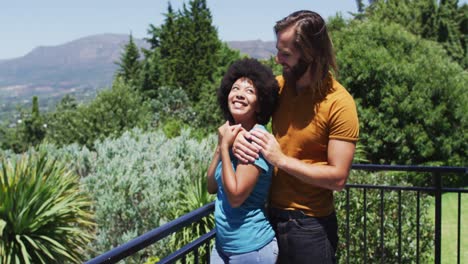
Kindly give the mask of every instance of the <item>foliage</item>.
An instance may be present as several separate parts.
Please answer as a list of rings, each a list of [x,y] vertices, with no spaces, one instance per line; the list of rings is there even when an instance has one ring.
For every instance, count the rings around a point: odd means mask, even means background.
[[[93,197],[95,203],[96,219],[98,226],[98,235],[92,246],[96,250],[95,254],[101,253],[138,236],[168,221],[173,220],[175,208],[184,208],[184,201],[180,201],[180,192],[190,182],[194,182],[198,172],[205,171],[209,163],[208,158],[214,146],[214,139],[206,139],[199,142],[191,138],[189,130],[182,130],[180,136],[169,139],[160,131],[148,133],[136,129],[123,133],[120,138],[104,140],[95,144],[96,158],[91,161],[91,170],[87,177],[83,180],[87,190]],[[168,253],[169,248],[164,240],[132,257],[127,261],[140,263],[148,256],[162,257]]]
[[[151,103],[154,114],[154,122],[156,127],[162,127],[168,137],[178,136],[182,128],[187,128],[189,123],[191,126],[195,117],[195,113],[191,104],[190,100],[183,89],[177,88],[159,87],[157,96]]]
[[[178,197],[179,205],[171,210],[171,219],[176,219],[207,204],[215,200],[215,196],[209,194],[207,190],[206,171],[206,167],[198,167],[197,170],[191,173],[196,176],[189,181],[185,181],[178,193]],[[215,226],[213,214],[205,217],[198,222],[194,223],[180,231],[174,234],[171,238],[169,245],[171,252],[173,252],[203,235],[211,231]],[[205,248],[199,248],[199,258],[204,259],[204,255],[211,253],[206,251]],[[189,254],[188,259],[190,264],[192,260],[197,263]]]
[[[122,79],[125,82],[131,84],[136,84],[140,77],[141,64],[139,60],[140,54],[138,48],[133,40],[132,34],[130,34],[128,43],[125,47],[124,53],[120,56],[120,62],[116,63],[120,66],[117,70],[117,77]]]
[[[14,125],[16,126],[9,127],[9,126],[5,124],[1,124],[0,127],[0,149],[8,150],[13,150],[17,152],[21,152],[25,147],[23,142],[20,140],[19,135],[19,129],[17,124]]]
[[[3,148],[9,148],[13,149],[16,153],[20,153],[24,151],[30,147],[39,144],[45,136],[46,130],[46,123],[44,122],[44,118],[41,114],[39,108],[38,97],[34,95],[32,102],[32,107],[31,112],[20,111],[20,118],[17,123],[15,128],[10,129],[4,128],[2,133],[6,139],[2,141]]]
[[[216,28],[212,24],[211,14],[204,0],[192,0],[180,10],[174,11],[169,3],[165,21],[160,27],[150,25],[148,41],[151,45],[151,50],[146,52],[146,57],[157,63],[158,67],[151,66],[148,59],[146,61],[148,69],[153,67],[154,76],[158,76],[159,87],[170,87],[174,89],[182,89],[188,98],[190,107],[186,110],[192,111],[185,114],[191,116],[190,125],[194,128],[193,132],[200,138],[212,132],[222,121],[216,101],[216,89],[221,78],[229,65],[240,57],[239,52],[229,49],[227,45],[218,39]],[[182,118],[169,118],[165,130],[172,134],[180,128],[180,124],[186,121]],[[156,87],[157,92],[152,94],[164,93]],[[162,97],[158,95],[154,95],[150,98]]]
[[[137,87],[141,92],[144,98],[151,99],[156,98],[159,92],[157,88],[161,86],[161,74],[162,70],[159,61],[159,52],[157,51],[151,52],[153,51],[143,49],[143,53],[145,54],[145,58],[142,62],[142,67],[140,72],[139,83]]]
[[[411,34],[395,23],[387,25],[370,21],[355,21],[345,28],[334,33],[333,39],[337,52],[337,59],[341,69],[340,81],[353,95],[357,102],[361,129],[360,141],[365,148],[368,160],[372,163],[454,165],[464,165],[467,154],[467,129],[468,94],[467,90],[468,76],[459,65],[450,61],[445,52],[437,43],[425,40]]]
[[[79,179],[75,173],[67,168],[65,164],[48,157],[46,153],[30,155],[25,155],[8,159],[2,159],[0,175],[0,263],[62,263],[66,261],[78,262],[82,260],[83,254],[87,244],[92,238],[91,229],[93,227],[92,216],[90,209],[91,204],[88,196],[80,190]]]
[[[213,69],[212,78],[215,82],[211,83],[205,83],[200,88],[200,100],[196,103],[195,108],[196,115],[195,126],[200,134],[204,136],[208,135],[214,131],[216,131],[219,125],[225,122],[221,113],[217,100],[217,90],[225,73],[230,65],[241,57],[239,52],[231,50],[225,43],[223,43],[217,55],[220,60],[219,65]]]
[[[145,127],[149,125],[151,119],[149,103],[144,101],[139,92],[134,90],[131,86],[120,79],[117,79],[110,90],[105,90],[99,93],[96,99],[87,105],[81,105],[76,107],[68,108],[61,105],[57,111],[51,113],[48,118],[48,131],[46,139],[50,142],[60,145],[66,145],[76,143],[92,148],[95,140],[102,140],[108,137],[116,137],[120,135],[125,131],[134,127]]]
[[[206,0],[193,0],[189,2],[189,9],[185,4],[182,10],[174,13],[169,5],[165,23],[155,34],[152,39],[157,39],[156,48],[160,55],[160,62],[163,69],[163,84],[170,87],[180,87],[185,90],[191,101],[198,102],[199,98],[199,88],[206,83],[213,83],[211,74],[218,65],[219,59],[217,55],[218,51],[221,47],[221,43],[217,36],[217,32],[215,28],[212,24],[211,14],[206,4]]]
[[[466,36],[462,33],[467,31],[463,27],[463,23],[466,23],[467,18],[466,9],[466,3],[462,6],[458,6],[458,0],[443,0],[438,4],[439,1],[429,0],[396,0],[388,1],[380,0],[373,3],[366,9],[365,16],[372,20],[382,24],[393,23],[398,23],[407,30],[426,39],[435,40],[442,44],[449,55],[465,69],[467,68],[468,64],[466,64],[468,55],[466,44]]]
[[[350,263],[380,262],[391,263],[398,263],[400,256],[402,263],[415,263],[418,249],[421,263],[429,263],[433,253],[433,237],[434,231],[429,209],[432,198],[424,194],[420,194],[420,203],[419,250],[417,246],[417,192],[403,191],[400,198],[398,191],[384,191],[383,198],[380,190],[369,189],[365,191],[359,188],[349,188],[349,251]],[[412,185],[405,180],[406,176],[401,174],[392,172],[372,173],[352,170],[348,183],[393,186],[406,186]],[[335,194],[337,214],[339,221],[339,233],[341,237],[338,247],[338,258],[340,263],[345,263],[347,258],[346,231],[347,219],[346,212],[347,208],[346,199],[346,190]],[[401,256],[398,255],[398,234],[401,234]],[[384,236],[383,240],[384,244],[382,252],[380,243],[382,231]],[[380,215],[381,206],[383,206],[384,219]],[[401,224],[401,233],[399,231],[399,224]],[[401,208],[397,204],[401,202]],[[383,221],[383,229],[380,228]],[[401,215],[401,222],[398,221]]]

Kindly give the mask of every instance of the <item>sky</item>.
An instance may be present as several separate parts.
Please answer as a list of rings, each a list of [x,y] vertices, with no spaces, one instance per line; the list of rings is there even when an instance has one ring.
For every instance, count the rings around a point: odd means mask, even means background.
[[[83,37],[97,34],[110,33],[132,34],[136,38],[148,37],[147,30],[150,24],[159,26],[163,23],[169,0],[86,0],[74,1],[52,0],[21,0],[5,1],[0,6],[0,60],[14,58],[23,56],[38,46],[54,46],[66,43]],[[224,41],[247,40],[258,40],[269,41],[274,40],[273,25],[278,20],[297,10],[306,9],[316,11],[325,18],[332,16],[339,12],[345,17],[350,17],[349,12],[357,12],[356,0],[330,0],[324,1],[302,0],[207,0],[219,38]],[[170,0],[174,10],[180,9],[183,3],[189,0]]]

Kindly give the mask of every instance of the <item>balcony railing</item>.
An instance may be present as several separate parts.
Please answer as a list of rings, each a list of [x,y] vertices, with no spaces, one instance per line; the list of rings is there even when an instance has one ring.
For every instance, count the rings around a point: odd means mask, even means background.
[[[362,259],[364,263],[376,261],[367,258],[368,245],[366,244],[368,236],[367,231],[368,222],[367,215],[367,193],[371,190],[380,190],[379,221],[379,240],[380,254],[379,258],[381,263],[386,263],[384,224],[385,210],[384,198],[386,192],[398,192],[398,212],[397,221],[398,231],[397,254],[398,263],[403,263],[402,257],[402,225],[401,206],[402,192],[416,192],[416,224],[416,262],[420,263],[420,205],[421,193],[429,194],[433,197],[435,206],[434,215],[434,251],[433,255],[434,263],[441,263],[441,257],[442,201],[442,193],[458,193],[457,214],[457,263],[461,263],[461,253],[468,249],[461,249],[461,231],[462,225],[461,218],[462,212],[461,195],[468,193],[468,189],[442,187],[442,177],[450,174],[465,178],[468,171],[468,167],[441,167],[419,166],[377,165],[354,164],[352,168],[355,171],[370,171],[374,172],[383,171],[415,172],[420,173],[431,173],[433,178],[433,185],[428,187],[402,186],[387,186],[363,184],[346,184],[345,199],[346,219],[340,221],[345,221],[345,234],[339,234],[346,239],[344,251],[346,263],[353,262],[350,249],[350,189],[362,190],[363,200],[363,232]],[[164,238],[212,214],[214,210],[214,203],[212,202],[177,219],[155,229],[86,262],[88,264],[115,263]],[[157,263],[173,263],[179,260],[185,264],[188,254],[192,254],[195,263],[209,263],[210,242],[215,238],[215,229],[205,234],[162,259]],[[207,254],[199,254],[202,247]]]

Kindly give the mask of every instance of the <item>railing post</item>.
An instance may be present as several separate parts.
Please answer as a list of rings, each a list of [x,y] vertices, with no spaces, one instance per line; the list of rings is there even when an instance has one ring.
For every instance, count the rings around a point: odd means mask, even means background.
[[[433,174],[434,178],[435,192],[435,262],[436,264],[440,264],[441,262],[441,233],[442,225],[441,221],[442,215],[442,179],[440,173],[437,173],[437,172]]]

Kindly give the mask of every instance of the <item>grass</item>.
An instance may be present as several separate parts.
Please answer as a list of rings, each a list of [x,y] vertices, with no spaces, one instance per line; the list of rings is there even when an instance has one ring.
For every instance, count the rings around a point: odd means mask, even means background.
[[[442,233],[441,248],[441,263],[446,264],[457,263],[457,238],[458,216],[458,193],[447,193],[442,195],[442,228],[441,235]],[[461,193],[461,207],[460,242],[460,263],[468,263],[468,194]],[[435,212],[435,205],[432,204],[429,212]],[[434,221],[435,217],[433,213],[430,213],[433,221]]]

